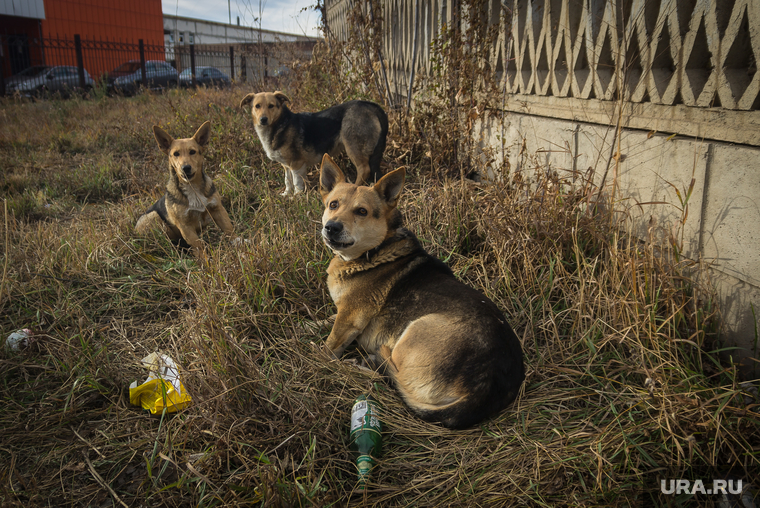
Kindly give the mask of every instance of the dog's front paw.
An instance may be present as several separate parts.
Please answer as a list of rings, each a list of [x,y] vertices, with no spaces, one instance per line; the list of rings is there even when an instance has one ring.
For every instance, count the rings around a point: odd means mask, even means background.
[[[357,369],[369,372],[374,372],[370,365],[368,365],[366,361],[362,360],[361,362],[354,358],[347,358],[341,361],[344,363],[348,364]]]
[[[323,350],[329,358],[334,359],[339,359],[339,356],[329,347],[325,344],[323,346]]]

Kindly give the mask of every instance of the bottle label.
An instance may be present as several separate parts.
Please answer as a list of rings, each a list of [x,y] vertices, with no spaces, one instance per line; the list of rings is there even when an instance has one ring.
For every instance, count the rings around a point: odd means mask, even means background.
[[[364,455],[358,458],[356,463],[358,472],[358,479],[361,484],[366,483],[369,478],[371,471],[374,465],[374,460],[370,456]]]
[[[381,432],[381,424],[379,418],[377,407],[369,403],[365,400],[362,400],[353,405],[350,424],[350,434],[353,434],[356,430],[361,429],[373,430],[378,433]]]
[[[368,405],[366,400],[363,400],[356,403],[353,407],[352,411],[350,432],[353,433],[356,429],[361,428],[364,423],[364,417],[368,410]]]

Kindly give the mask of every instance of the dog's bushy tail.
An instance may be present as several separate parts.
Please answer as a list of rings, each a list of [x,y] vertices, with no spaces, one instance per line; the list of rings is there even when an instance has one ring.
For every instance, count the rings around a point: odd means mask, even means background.
[[[386,140],[389,127],[388,116],[381,106],[377,105],[377,117],[381,126],[381,131],[373,151],[369,159],[370,173],[370,180],[373,182],[377,182],[381,177],[380,165],[381,165],[383,154],[386,147]]]
[[[409,406],[415,414],[425,421],[439,423],[448,428],[455,429],[465,429],[482,422],[486,419],[495,415],[508,406],[517,397],[524,374],[520,364],[513,372],[500,376],[499,381],[484,393],[478,393],[472,394],[467,398],[447,408],[438,410],[428,410]]]

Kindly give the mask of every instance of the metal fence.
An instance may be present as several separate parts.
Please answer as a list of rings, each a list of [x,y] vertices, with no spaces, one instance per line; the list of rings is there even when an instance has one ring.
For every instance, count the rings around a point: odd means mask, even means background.
[[[262,81],[281,72],[288,60],[310,56],[313,45],[299,43],[171,46],[146,44],[142,41],[129,42],[90,39],[79,37],[50,37],[34,39],[23,36],[0,34],[0,95],[15,94],[30,95],[44,91],[60,91],[85,90],[98,86],[112,86],[115,75],[124,74],[127,67],[136,73],[137,81],[146,84],[160,72],[173,76],[165,79],[160,85],[175,86],[179,84],[179,73],[190,68],[190,77],[195,85],[196,67],[215,67],[231,80],[241,82]]]
[[[65,37],[25,38],[21,41],[17,35],[0,35],[0,43],[4,50],[0,59],[0,69],[2,73],[1,91],[5,93],[7,89],[16,89],[16,83],[37,80],[37,88],[57,89],[64,85],[74,88],[88,88],[107,79],[108,73],[128,61],[140,61],[142,66],[149,60],[166,61],[165,46],[145,44],[140,40],[135,43],[87,39],[79,36]],[[76,67],[77,79],[73,79],[65,70]],[[40,72],[44,68],[57,68],[55,72],[44,74]]]

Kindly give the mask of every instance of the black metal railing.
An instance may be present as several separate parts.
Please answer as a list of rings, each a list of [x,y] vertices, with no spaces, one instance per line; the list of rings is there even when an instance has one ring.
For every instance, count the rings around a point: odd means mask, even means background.
[[[266,62],[280,60],[266,57],[274,53],[271,45],[216,45],[210,46],[147,44],[142,40],[134,42],[88,39],[81,36],[32,38],[0,34],[0,95],[30,95],[52,92],[68,93],[100,86],[119,90],[121,82],[125,91],[134,91],[144,86],[176,86],[182,83],[194,85],[201,81],[207,84],[227,84],[233,81],[242,82],[263,79],[271,75]],[[205,79],[212,75],[218,78],[212,81]],[[203,81],[197,69],[202,69]]]

